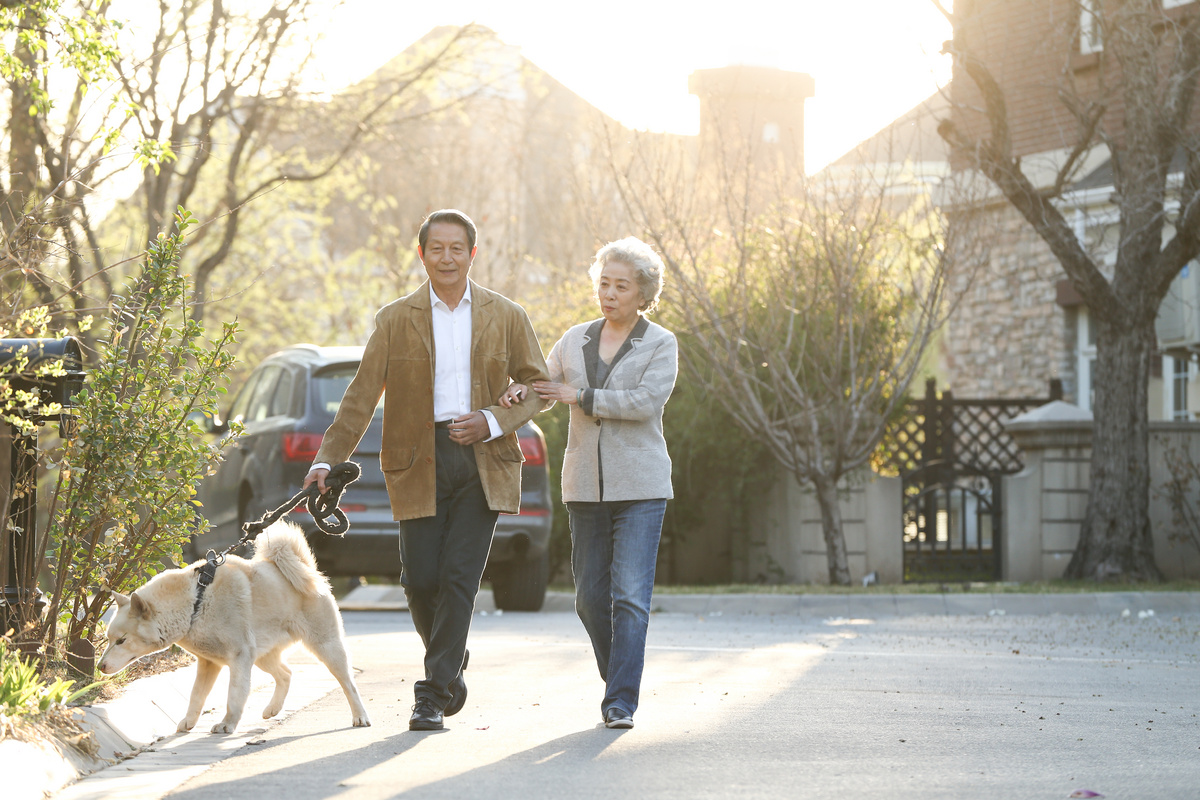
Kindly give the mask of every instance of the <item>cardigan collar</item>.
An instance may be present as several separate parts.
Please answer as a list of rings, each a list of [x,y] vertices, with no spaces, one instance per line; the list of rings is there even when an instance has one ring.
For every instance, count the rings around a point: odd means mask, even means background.
[[[591,323],[584,334],[584,343],[582,348],[589,387],[595,388],[603,388],[596,385],[597,381],[597,370],[600,359],[599,352],[600,333],[606,320],[602,318]],[[609,366],[608,372],[604,382],[607,383],[618,363],[631,349],[641,342],[650,323],[644,316],[640,318],[618,350]]]

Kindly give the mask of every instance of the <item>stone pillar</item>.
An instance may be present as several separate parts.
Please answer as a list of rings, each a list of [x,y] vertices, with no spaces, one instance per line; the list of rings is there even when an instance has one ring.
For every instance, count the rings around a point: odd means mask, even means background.
[[[819,506],[812,488],[798,484],[794,477],[780,470],[778,481],[754,515],[757,540],[753,543],[746,580],[753,582],[826,584],[829,579],[825,545]],[[840,483],[841,510],[852,584],[874,571],[879,583],[901,583],[903,575],[901,479],[881,476],[864,467]]]
[[[1025,469],[1014,475],[1005,477],[1002,484],[1004,536],[1002,550],[1002,576],[1004,580],[1017,581],[1047,580],[1061,577],[1075,549],[1086,509],[1090,477],[1091,442],[1093,421],[1091,413],[1061,401],[1054,401],[1005,422],[1005,428],[1021,449]]]

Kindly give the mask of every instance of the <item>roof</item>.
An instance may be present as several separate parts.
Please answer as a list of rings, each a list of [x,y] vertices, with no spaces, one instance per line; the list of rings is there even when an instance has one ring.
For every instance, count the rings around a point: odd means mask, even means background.
[[[1110,187],[1114,187],[1114,176],[1111,158],[1104,160],[1098,167],[1070,186],[1071,191],[1080,191]],[[1186,167],[1187,154],[1183,148],[1177,148],[1168,169],[1168,174],[1178,175],[1183,173]]]
[[[937,125],[950,114],[949,86],[933,94],[867,139],[861,142],[830,165],[836,167],[848,167],[871,163],[928,162],[947,162],[949,157],[948,145],[937,133]]]

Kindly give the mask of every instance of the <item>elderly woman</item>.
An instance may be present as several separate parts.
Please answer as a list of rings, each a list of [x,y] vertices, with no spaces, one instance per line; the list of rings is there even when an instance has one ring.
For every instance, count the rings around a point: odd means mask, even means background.
[[[655,309],[663,284],[663,262],[647,243],[631,237],[607,244],[598,251],[590,270],[602,318],[570,328],[553,347],[547,361],[550,381],[532,383],[539,397],[571,405],[568,440],[562,472],[562,497],[569,511],[577,612],[590,637],[606,692],[600,709],[609,728],[631,728],[638,703],[657,554],[667,500],[672,497],[671,464],[663,434],[662,413],[677,376],[677,346],[674,334],[644,317]],[[504,405],[522,397],[526,387],[514,383],[501,401]]]

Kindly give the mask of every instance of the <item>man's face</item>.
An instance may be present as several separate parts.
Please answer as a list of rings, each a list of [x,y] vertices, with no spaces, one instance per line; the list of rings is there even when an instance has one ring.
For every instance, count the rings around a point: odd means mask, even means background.
[[[434,289],[440,296],[444,293],[459,297],[465,292],[469,271],[477,249],[469,247],[467,231],[460,225],[449,222],[436,222],[430,225],[425,246],[419,249],[419,254]]]

